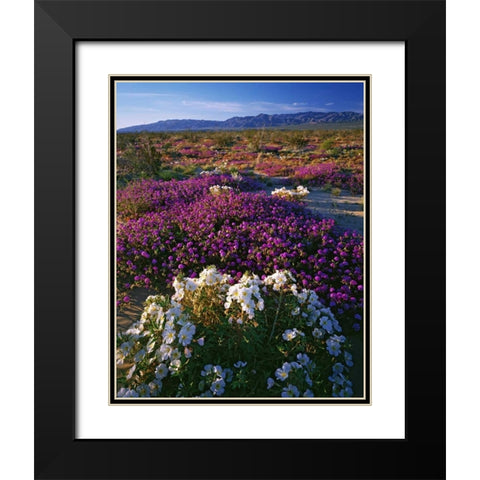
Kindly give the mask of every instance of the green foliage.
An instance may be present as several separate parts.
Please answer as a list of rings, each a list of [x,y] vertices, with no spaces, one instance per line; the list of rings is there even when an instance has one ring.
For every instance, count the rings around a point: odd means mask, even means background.
[[[142,144],[141,148],[137,155],[137,158],[140,165],[140,168],[148,174],[154,175],[158,174],[161,170],[162,166],[162,156],[161,154],[152,143],[148,140],[146,143]]]
[[[188,141],[194,143],[198,142],[199,141],[201,137],[201,133],[196,131],[187,131],[183,132],[183,138]]]
[[[328,139],[322,142],[324,143],[321,144],[321,148],[326,151],[330,150],[334,145],[334,141],[332,139]]]
[[[119,133],[121,134],[117,134],[117,148],[121,150],[123,150],[133,145],[138,141],[137,136],[138,138],[138,135],[134,133]]]
[[[342,148],[338,147],[333,147],[328,150],[329,157],[338,158],[342,153]]]
[[[297,131],[290,135],[288,139],[289,144],[293,147],[297,149],[300,149],[305,147],[308,143],[308,139],[304,134],[303,132],[299,131]]]
[[[266,140],[266,132],[264,128],[259,130],[251,130],[245,131],[245,136],[247,140],[249,150],[252,152],[260,152]]]
[[[215,135],[214,140],[216,144],[219,148],[225,148],[229,147],[233,145],[236,139],[234,135],[230,132],[220,132]]]
[[[174,179],[179,180],[185,178],[185,175],[181,172],[174,169],[164,169],[158,171],[155,176],[156,179],[160,179],[166,181],[167,181]]]

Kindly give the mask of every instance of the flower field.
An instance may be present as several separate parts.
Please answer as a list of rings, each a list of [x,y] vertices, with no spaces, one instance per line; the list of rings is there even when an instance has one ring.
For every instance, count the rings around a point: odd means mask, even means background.
[[[118,397],[346,397],[357,395],[349,373],[355,363],[364,361],[352,355],[351,340],[362,336],[364,304],[364,240],[361,232],[340,228],[333,218],[320,217],[303,203],[311,188],[363,193],[363,133],[357,130],[255,131],[240,132],[184,132],[119,135],[117,156],[116,255],[117,310],[129,303],[136,288],[141,287],[151,291],[140,318],[133,319],[130,328],[118,334]],[[283,186],[271,191],[272,181]]]
[[[356,193],[362,193],[364,168],[363,153],[363,130],[345,130],[333,131],[325,130],[299,131],[253,130],[234,132],[196,132],[128,134],[119,134],[117,154],[117,178],[122,185],[134,178],[149,178],[153,177],[167,179],[198,175],[202,171],[223,171],[256,174],[268,177],[286,177],[291,184],[313,185],[329,188],[336,187]]]

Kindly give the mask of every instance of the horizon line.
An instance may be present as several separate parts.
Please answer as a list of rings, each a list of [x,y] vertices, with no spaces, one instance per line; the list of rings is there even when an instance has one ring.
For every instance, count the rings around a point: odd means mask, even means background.
[[[332,111],[319,111],[309,110],[304,112],[284,113],[260,113],[256,115],[243,115],[245,116],[236,115],[228,118],[224,120],[210,119],[179,118],[169,118],[152,122],[132,125],[127,126],[123,127],[119,127],[117,130],[145,125],[150,125],[161,122],[172,121],[187,121],[191,120],[195,121],[218,122],[225,122],[232,119],[237,118],[253,118],[258,117],[264,115],[272,116],[279,115],[287,116],[288,115],[298,115],[310,113],[319,113],[323,114],[336,113],[355,113],[359,114],[364,115],[363,111],[361,112],[353,110]]]

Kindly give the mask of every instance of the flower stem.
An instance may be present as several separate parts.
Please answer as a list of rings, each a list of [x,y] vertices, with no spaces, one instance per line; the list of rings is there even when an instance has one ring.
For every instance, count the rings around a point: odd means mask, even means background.
[[[273,323],[271,332],[268,342],[270,343],[271,340],[273,335],[277,319],[278,319],[279,314],[283,296],[283,291],[282,293],[281,291],[277,309]]]

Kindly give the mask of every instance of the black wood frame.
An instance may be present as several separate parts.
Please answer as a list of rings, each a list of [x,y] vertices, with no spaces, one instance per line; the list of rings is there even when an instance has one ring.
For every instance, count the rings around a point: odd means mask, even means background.
[[[175,1],[135,0],[35,1],[35,418],[35,479],[100,479],[207,478],[438,479],[445,478],[445,52],[445,1],[369,0],[306,1],[179,0]],[[75,438],[75,116],[75,43],[94,40],[109,41],[238,41],[404,41],[406,46],[406,389],[406,438],[402,440],[130,440],[79,440]]]

